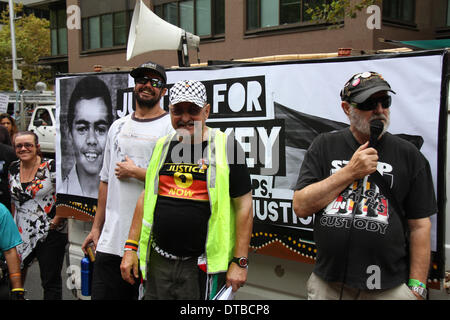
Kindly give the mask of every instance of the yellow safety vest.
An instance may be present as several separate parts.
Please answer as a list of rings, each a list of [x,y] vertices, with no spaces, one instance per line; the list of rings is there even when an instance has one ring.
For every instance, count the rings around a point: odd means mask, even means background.
[[[233,257],[235,242],[235,228],[236,214],[229,193],[229,168],[227,158],[227,138],[226,134],[216,129],[212,129],[208,128],[208,160],[207,183],[211,213],[208,225],[205,253],[206,253],[207,274],[215,274],[227,271],[229,263]],[[144,279],[146,279],[146,268],[149,261],[149,254],[151,246],[151,231],[153,223],[154,211],[158,195],[159,185],[159,172],[166,159],[169,146],[175,134],[173,134],[159,139],[154,149],[146,175],[144,206],[144,210],[139,247],[139,252],[140,268]]]

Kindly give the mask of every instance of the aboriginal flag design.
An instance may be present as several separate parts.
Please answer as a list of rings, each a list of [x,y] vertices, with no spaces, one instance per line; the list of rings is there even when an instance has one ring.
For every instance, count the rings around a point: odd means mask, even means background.
[[[190,164],[183,164],[165,163],[160,172],[159,189],[159,195],[168,197],[186,199],[200,201],[208,201],[209,199],[206,181],[206,165]]]

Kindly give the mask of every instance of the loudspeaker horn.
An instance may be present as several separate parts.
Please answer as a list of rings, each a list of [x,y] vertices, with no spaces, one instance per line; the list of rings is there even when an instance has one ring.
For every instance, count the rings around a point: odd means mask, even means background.
[[[183,50],[184,54],[187,54],[183,46],[183,39],[184,37],[188,47],[196,48],[198,49],[200,41],[199,37],[165,21],[152,12],[141,0],[136,3],[130,28],[127,46],[127,61],[140,54],[152,51],[161,50]]]

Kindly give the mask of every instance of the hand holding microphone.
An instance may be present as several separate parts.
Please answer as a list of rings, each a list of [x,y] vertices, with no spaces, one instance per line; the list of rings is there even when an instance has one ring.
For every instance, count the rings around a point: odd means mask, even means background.
[[[381,120],[377,119],[370,122],[370,137],[369,141],[360,146],[355,152],[352,157],[348,165],[352,173],[355,180],[358,180],[376,171],[377,167],[378,159],[378,153],[375,148],[378,143],[378,139],[383,131],[384,126]]]
[[[379,119],[375,119],[370,122],[370,132],[369,147],[377,148],[376,147],[378,143],[378,140],[382,132],[383,132],[384,126],[383,122]]]

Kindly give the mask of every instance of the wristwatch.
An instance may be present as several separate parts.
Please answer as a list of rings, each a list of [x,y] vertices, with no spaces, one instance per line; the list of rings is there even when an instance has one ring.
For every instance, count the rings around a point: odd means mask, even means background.
[[[418,294],[425,300],[427,299],[427,289],[419,286],[409,286],[409,287],[412,291],[417,293]]]
[[[247,257],[241,256],[243,257],[233,257],[231,261],[232,262],[236,263],[239,267],[244,268],[248,268],[248,262],[249,262]]]

